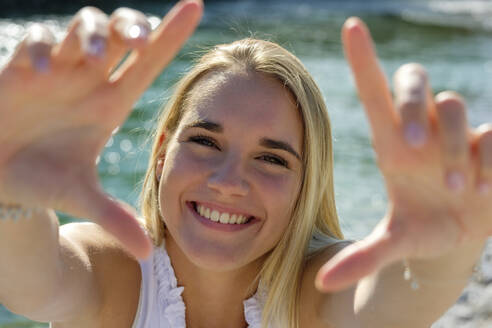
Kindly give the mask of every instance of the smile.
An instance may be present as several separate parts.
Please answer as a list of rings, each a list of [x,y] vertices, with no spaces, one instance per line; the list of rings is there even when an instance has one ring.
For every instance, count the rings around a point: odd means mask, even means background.
[[[226,212],[222,212],[216,209],[213,209],[201,204],[196,202],[192,202],[194,210],[202,217],[206,219],[217,223],[228,224],[243,224],[247,223],[255,217],[243,214],[239,214],[235,213],[233,214]]]

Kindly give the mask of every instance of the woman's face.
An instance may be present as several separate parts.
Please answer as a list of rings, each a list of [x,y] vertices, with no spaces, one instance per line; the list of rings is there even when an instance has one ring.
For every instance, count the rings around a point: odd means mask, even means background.
[[[158,165],[157,173],[160,178],[159,197],[161,213],[169,233],[168,242],[175,242],[192,263],[200,267],[215,271],[224,271],[240,268],[258,259],[274,247],[282,236],[291,218],[291,213],[299,192],[302,173],[302,161],[303,127],[298,111],[289,92],[277,81],[256,73],[236,72],[212,73],[202,78],[193,88],[182,119],[175,133],[168,142],[163,164]],[[238,224],[224,223],[231,219],[246,222]]]

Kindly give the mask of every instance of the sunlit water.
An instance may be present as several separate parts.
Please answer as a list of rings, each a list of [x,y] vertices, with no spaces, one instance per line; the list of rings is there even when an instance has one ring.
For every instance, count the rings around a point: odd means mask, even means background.
[[[456,90],[466,98],[469,109],[469,120],[474,127],[481,122],[492,121],[492,5],[489,1],[314,1],[307,4],[297,1],[243,1],[208,5],[202,23],[183,51],[144,95],[124,126],[108,142],[99,162],[100,174],[106,190],[115,196],[135,205],[140,188],[140,182],[147,164],[149,144],[143,143],[152,128],[157,110],[169,95],[173,84],[190,65],[191,53],[200,53],[209,46],[249,36],[267,38],[278,42],[301,58],[323,91],[332,121],[334,134],[336,200],[343,230],[347,238],[359,239],[368,234],[385,212],[386,198],[381,177],[374,162],[374,155],[368,136],[368,128],[361,105],[358,101],[349,69],[344,59],[339,35],[341,25],[347,17],[354,15],[363,16],[373,33],[384,69],[389,78],[399,66],[407,62],[421,62],[427,69],[431,77],[431,85],[436,92],[448,89]],[[0,19],[0,66],[5,63],[28,25],[35,21],[42,21],[51,28],[58,38],[62,38],[70,17],[47,16],[18,19]],[[45,327],[12,314],[0,306],[0,327]],[[160,16],[168,9],[150,5],[139,8],[149,14],[154,25],[158,24]]]

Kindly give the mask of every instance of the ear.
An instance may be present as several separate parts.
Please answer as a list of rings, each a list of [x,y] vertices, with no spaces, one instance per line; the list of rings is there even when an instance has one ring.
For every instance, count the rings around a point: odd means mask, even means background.
[[[156,166],[155,172],[157,181],[160,181],[162,173],[164,161],[164,158],[162,157],[158,159]]]
[[[166,134],[162,133],[159,138],[159,142],[158,145],[159,143],[159,148],[161,148],[165,139],[165,135]]]

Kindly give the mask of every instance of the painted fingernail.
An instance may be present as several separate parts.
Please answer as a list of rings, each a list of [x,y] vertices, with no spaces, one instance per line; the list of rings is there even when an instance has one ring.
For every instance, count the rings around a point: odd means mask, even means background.
[[[45,73],[49,71],[50,69],[50,58],[47,56],[41,55],[37,55],[39,56],[33,56],[32,61],[32,65],[35,70],[39,73]]]
[[[490,191],[491,187],[489,183],[485,182],[481,182],[478,187],[478,190],[481,195],[488,195]]]
[[[465,179],[464,175],[460,172],[456,171],[452,171],[447,174],[446,179],[446,183],[449,189],[450,189],[455,192],[458,192],[464,189],[465,183]]]
[[[30,44],[28,48],[28,54],[31,61],[32,68],[39,73],[45,73],[49,71],[50,67],[51,45],[45,42],[35,42]]]
[[[404,135],[406,140],[411,146],[416,148],[420,147],[425,144],[425,143],[427,139],[427,135],[425,130],[422,125],[421,125],[417,123],[411,122],[406,125],[404,132]]]
[[[90,37],[86,47],[86,51],[88,55],[95,57],[103,57],[104,54],[106,49],[106,40],[103,36],[95,35]]]
[[[148,26],[143,25],[139,24],[134,24],[132,25],[127,27],[125,31],[125,36],[129,39],[147,39],[148,35],[150,34],[150,30]]]

